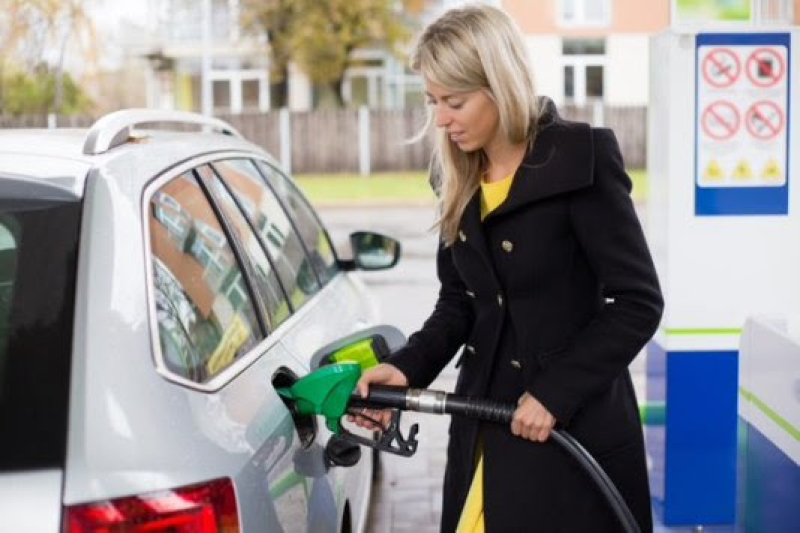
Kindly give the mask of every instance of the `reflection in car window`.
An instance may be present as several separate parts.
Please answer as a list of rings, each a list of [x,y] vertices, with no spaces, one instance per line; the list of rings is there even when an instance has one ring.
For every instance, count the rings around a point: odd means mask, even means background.
[[[323,285],[337,274],[338,268],[335,254],[328,235],[322,226],[306,200],[289,178],[273,167],[259,160],[259,167],[269,183],[280,199],[294,221],[302,239],[307,248],[313,264]]]
[[[247,213],[252,225],[256,229],[276,268],[294,309],[298,308],[312,295],[319,291],[320,285],[314,270],[309,261],[299,237],[291,221],[275,196],[264,183],[262,178],[251,161],[244,159],[234,159],[214,163],[214,166],[239,200],[245,198],[254,206],[253,211]]]
[[[231,194],[214,171],[208,166],[204,166],[197,169],[201,176],[205,178],[214,194],[218,199],[225,216],[232,224],[232,229],[241,243],[254,270],[255,288],[262,296],[261,300],[267,307],[263,310],[267,320],[267,327],[271,331],[287,318],[290,314],[288,303],[275,271],[270,263],[264,248],[251,229]],[[243,204],[252,206],[253,202],[239,202]]]
[[[238,264],[221,226],[195,176],[188,172],[166,183],[152,198],[149,223],[153,256],[153,273],[160,345],[165,365],[181,377],[200,383],[205,382],[225,368],[257,342],[261,336],[253,305]]]

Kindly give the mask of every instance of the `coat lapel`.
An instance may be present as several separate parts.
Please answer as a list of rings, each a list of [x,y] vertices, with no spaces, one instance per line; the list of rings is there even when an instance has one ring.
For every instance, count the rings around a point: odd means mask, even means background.
[[[473,194],[462,215],[458,239],[475,249],[484,260],[488,267],[494,272],[485,230],[480,217],[480,189]]]
[[[511,212],[521,207],[546,198],[592,185],[594,160],[591,126],[587,124],[567,121],[560,118],[552,102],[546,98],[539,129],[532,148],[528,152],[516,172],[507,199],[486,218],[493,218]]]

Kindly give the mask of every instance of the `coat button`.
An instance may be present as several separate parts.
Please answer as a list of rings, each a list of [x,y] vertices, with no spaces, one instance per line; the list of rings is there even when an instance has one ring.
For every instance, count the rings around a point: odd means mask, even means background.
[[[503,305],[503,298],[501,294],[498,294],[497,296],[497,300],[500,307],[504,306]]]
[[[521,369],[522,366],[521,362],[515,359],[514,359],[510,361],[511,366],[517,369]]]
[[[501,244],[502,249],[507,252],[509,253],[513,251],[514,246],[512,242],[507,240],[503,240]]]
[[[474,355],[476,353],[476,349],[471,345],[466,345],[465,348],[469,353]]]
[[[458,236],[461,241],[464,242],[466,241],[466,236],[464,232],[460,230],[459,231]]]
[[[467,296],[474,299],[476,296],[474,292],[469,290],[467,290],[466,293]]]

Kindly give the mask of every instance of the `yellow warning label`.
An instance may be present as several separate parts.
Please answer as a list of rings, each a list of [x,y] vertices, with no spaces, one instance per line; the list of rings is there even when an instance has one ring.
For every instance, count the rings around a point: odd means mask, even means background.
[[[783,181],[783,174],[781,169],[777,162],[773,157],[767,163],[762,171],[761,176],[764,180],[769,181]]]
[[[736,166],[733,172],[733,178],[737,180],[744,181],[752,179],[754,176],[752,169],[749,163],[745,160],[741,160]]]
[[[716,159],[712,159],[707,166],[704,172],[703,177],[706,181],[721,181],[724,177],[724,172],[719,164]]]

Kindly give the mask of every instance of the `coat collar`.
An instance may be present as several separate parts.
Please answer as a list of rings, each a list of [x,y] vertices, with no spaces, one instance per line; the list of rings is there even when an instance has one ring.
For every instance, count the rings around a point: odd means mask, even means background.
[[[535,202],[560,194],[589,186],[593,183],[594,157],[591,128],[588,124],[568,121],[560,117],[552,100],[543,96],[541,103],[543,109],[532,148],[527,152],[516,172],[506,200],[487,216],[485,220],[493,219]],[[460,227],[467,239],[491,264],[484,226],[480,218],[480,188],[468,203],[462,216]]]
[[[532,148],[527,152],[516,172],[506,201],[488,216],[493,218],[512,211],[522,206],[553,196],[592,185],[594,158],[591,128],[588,124],[564,120],[560,117],[554,104],[549,98],[542,98],[543,111]]]

